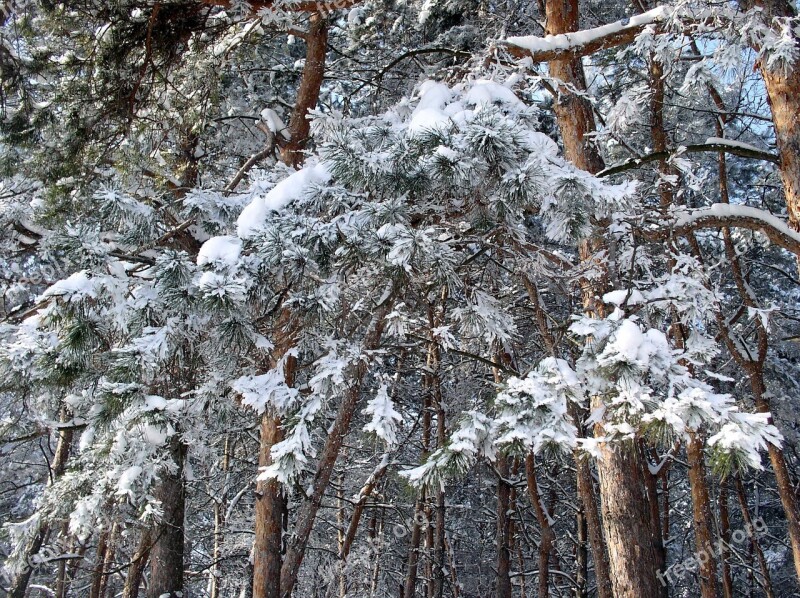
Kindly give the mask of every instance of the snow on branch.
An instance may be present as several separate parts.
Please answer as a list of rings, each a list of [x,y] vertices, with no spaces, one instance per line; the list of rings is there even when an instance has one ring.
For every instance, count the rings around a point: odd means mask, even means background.
[[[791,229],[786,222],[764,210],[742,205],[733,205],[721,203],[716,203],[708,207],[696,209],[680,213],[674,224],[672,229],[676,234],[683,235],[699,229],[728,227],[735,228],[743,228],[761,232],[767,236],[771,242],[795,254],[800,256],[800,232]]]
[[[510,37],[503,43],[511,53],[520,58],[530,58],[535,62],[547,62],[566,54],[578,56],[588,55],[597,51],[631,43],[645,27],[664,21],[672,13],[667,6],[659,6],[647,12],[594,28],[563,34],[542,37],[532,36]]]
[[[666,151],[656,152],[639,157],[629,159],[604,169],[597,174],[598,177],[606,177],[633,169],[648,163],[688,153],[715,152],[723,152],[741,157],[767,161],[776,164],[780,162],[778,155],[759,149],[754,146],[732,140],[719,138],[708,138],[705,143],[682,146],[673,151]]]

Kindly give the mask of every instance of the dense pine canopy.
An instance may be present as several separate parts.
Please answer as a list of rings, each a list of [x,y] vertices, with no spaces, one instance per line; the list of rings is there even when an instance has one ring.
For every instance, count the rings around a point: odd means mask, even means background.
[[[487,0],[167,0],[0,0],[0,586],[10,596],[187,598],[568,597],[626,598],[800,596],[800,352],[800,17],[794,0],[705,1]]]

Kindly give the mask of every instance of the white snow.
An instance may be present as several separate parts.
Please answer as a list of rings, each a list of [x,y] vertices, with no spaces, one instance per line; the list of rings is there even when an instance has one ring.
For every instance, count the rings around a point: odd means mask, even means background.
[[[145,397],[145,411],[156,411],[165,409],[167,405],[167,400],[161,396],[153,395],[149,395]]]
[[[640,291],[636,289],[614,290],[603,295],[603,302],[606,303],[620,306],[624,304],[629,305],[637,305],[645,302],[645,298]]]
[[[42,294],[41,299],[58,296],[64,297],[68,297],[70,301],[78,301],[86,297],[93,298],[96,296],[93,279],[89,278],[86,271],[81,271],[73,274],[67,278],[57,282],[51,286]]]
[[[203,244],[198,254],[197,261],[197,265],[212,264],[219,264],[227,266],[234,266],[237,262],[240,256],[242,247],[242,241],[238,237],[230,236],[218,236],[210,239]]]
[[[511,89],[495,82],[490,80],[479,80],[474,82],[465,95],[465,101],[475,105],[499,103],[509,106],[524,109],[525,105],[515,94]]]
[[[754,146],[740,141],[717,137],[708,137],[705,142],[707,144],[720,145],[738,148],[750,151],[763,153],[765,151]]]
[[[132,491],[131,489],[135,480],[142,474],[142,467],[138,466],[132,466],[121,474],[118,481],[116,495],[132,495]]]
[[[631,29],[636,29],[664,19],[669,14],[666,6],[660,6],[643,13],[612,23],[594,28],[571,33],[556,35],[550,35],[543,37],[531,36],[511,37],[506,40],[508,44],[528,50],[533,53],[555,51],[566,51],[584,46],[601,39]]]
[[[287,128],[282,120],[275,110],[268,108],[264,108],[260,114],[261,119],[272,133],[286,137],[284,132]]]
[[[795,241],[800,244],[800,233],[793,230],[781,219],[764,210],[742,205],[733,205],[722,203],[715,203],[708,207],[681,212],[676,220],[675,226],[679,227],[691,225],[692,223],[705,217],[712,216],[721,218],[732,217],[740,217],[754,219],[763,222],[781,234]]]
[[[403,420],[402,415],[395,410],[393,401],[389,395],[388,390],[386,385],[381,385],[375,398],[369,401],[367,407],[362,411],[366,415],[372,415],[372,420],[363,427],[364,432],[373,432],[390,447],[397,445],[397,425]]]
[[[278,211],[293,201],[299,199],[308,191],[311,186],[325,184],[330,180],[331,174],[327,166],[323,161],[306,167],[294,173],[276,185],[265,196],[256,198],[244,208],[237,221],[239,238],[248,238],[256,234],[265,222],[269,212],[273,210]]]

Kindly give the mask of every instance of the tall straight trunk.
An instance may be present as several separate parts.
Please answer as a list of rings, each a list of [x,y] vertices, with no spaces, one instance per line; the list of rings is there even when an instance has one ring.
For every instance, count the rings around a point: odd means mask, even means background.
[[[155,533],[154,543],[150,552],[150,573],[147,598],[178,598],[183,595],[184,559],[184,543],[185,491],[184,468],[187,451],[187,447],[177,433],[170,439],[170,453],[175,467],[175,471],[165,468],[161,474],[161,479],[154,492],[155,499],[160,501],[163,513]]]
[[[432,598],[443,598],[445,577],[445,494],[443,488],[438,488],[435,497],[435,536],[433,544],[433,577]],[[433,407],[436,413],[436,441],[437,449],[444,447],[446,440],[446,416],[440,374],[441,357],[438,343],[433,342],[430,346],[430,384],[433,396]],[[428,314],[429,325],[432,329],[437,325],[436,317],[432,305],[429,305]]]
[[[144,571],[149,557],[153,542],[153,531],[148,528],[142,532],[138,547],[131,560],[122,594],[122,598],[138,598],[140,586],[144,577]]]
[[[510,576],[511,563],[510,546],[510,502],[511,488],[507,481],[509,471],[508,458],[501,453],[497,459],[498,478],[497,485],[496,567],[496,598],[512,598],[512,588]]]
[[[255,533],[253,549],[253,598],[280,598],[280,581],[283,551],[283,537],[284,521],[287,515],[287,499],[283,488],[278,480],[257,480],[255,496]],[[283,307],[276,323],[273,335],[275,348],[268,364],[271,369],[277,367],[280,361],[285,358],[284,369],[284,380],[288,387],[294,386],[296,373],[296,357],[286,354],[295,346],[298,323],[291,310]],[[282,419],[268,408],[260,420],[259,470],[272,464],[271,449],[278,443],[283,440]]]
[[[225,476],[222,489],[221,494],[214,502],[213,508],[214,526],[214,541],[212,555],[212,565],[209,572],[209,598],[220,598],[220,562],[224,537],[224,532],[227,501],[230,479],[229,469],[231,444],[230,437],[226,436],[224,442],[222,465],[221,469]]]
[[[652,539],[650,518],[641,470],[639,451],[627,449],[614,450],[604,447],[597,464],[605,537],[608,550],[610,576],[615,598],[629,598],[658,595],[656,560]],[[548,62],[550,74],[564,83],[558,85],[555,109],[566,158],[582,169],[594,173],[604,168],[603,160],[589,138],[595,127],[591,105],[587,100],[571,92],[571,88],[586,90],[585,77],[581,59],[565,54]],[[578,0],[546,0],[546,32],[551,35],[565,34],[579,30]],[[605,283],[602,278],[584,282],[584,310],[599,317],[604,316],[604,309],[599,298],[603,295]],[[593,262],[600,245],[596,239],[587,239],[580,245],[580,257],[585,262]],[[601,397],[592,397],[592,409],[603,408]],[[604,435],[602,423],[596,425],[596,435]]]
[[[253,598],[280,598],[280,575],[282,551],[283,522],[287,507],[286,496],[278,480],[257,481],[255,508],[255,535],[253,553],[254,564],[253,579]],[[259,468],[266,467],[272,463],[271,454],[272,447],[283,439],[280,419],[268,413],[262,417],[259,459]]]
[[[643,473],[650,512],[651,524],[651,528],[653,532],[653,543],[655,551],[656,561],[656,567],[658,571],[666,571],[666,552],[661,529],[661,512],[659,507],[658,492],[658,475],[651,472],[648,467],[644,467]],[[667,585],[661,585],[658,598],[667,598],[669,593]],[[640,442],[640,446],[642,453],[642,459],[646,463],[648,459],[647,454],[647,448],[645,442]]]
[[[410,541],[405,580],[403,588],[402,598],[414,598],[416,594],[416,589],[419,561],[419,551],[422,533],[422,515],[424,511],[425,493],[424,488],[420,493],[415,504]]]
[[[526,482],[529,495],[540,529],[540,542],[538,550],[538,562],[539,572],[537,597],[542,598],[549,596],[549,574],[551,553],[554,547],[555,537],[545,505],[540,494],[536,473],[535,456],[530,452],[525,459]]]
[[[687,454],[692,502],[695,537],[695,546],[698,555],[702,555],[706,558],[700,559],[699,571],[701,594],[704,598],[717,598],[718,589],[716,560],[711,527],[713,520],[704,463],[704,443],[698,433],[692,431],[687,446]]]
[[[687,453],[695,535],[695,552],[705,557],[700,564],[699,571],[701,594],[703,598],[717,598],[718,589],[716,559],[713,543],[713,522],[704,457],[704,445],[700,432],[692,432],[687,447]],[[651,133],[654,152],[667,152],[669,144],[663,114],[665,95],[665,90],[663,66],[654,53],[650,58],[651,114]],[[675,194],[668,177],[674,173],[666,158],[659,160],[659,190],[661,198],[661,206],[665,211],[675,207]],[[676,348],[684,349],[686,333],[678,312],[673,311],[673,323],[669,330]],[[657,570],[664,572],[666,559],[658,523],[659,517],[653,517],[654,531],[654,542],[656,546]],[[651,489],[648,493],[651,499],[651,508],[658,512],[657,496]],[[676,261],[670,256],[668,260],[668,266],[671,271]],[[668,588],[662,584],[662,596]],[[647,480],[649,473],[645,470],[644,475]]]
[[[115,523],[111,529],[103,564],[103,573],[100,582],[98,597],[100,598],[111,597],[115,595],[113,592],[113,586],[110,585],[112,571],[116,556],[116,552],[119,542],[119,526]]]
[[[108,542],[110,534],[108,530],[104,529],[99,536],[96,551],[95,565],[92,574],[92,581],[89,593],[89,598],[100,598],[100,592],[104,575],[105,556],[108,548]]]

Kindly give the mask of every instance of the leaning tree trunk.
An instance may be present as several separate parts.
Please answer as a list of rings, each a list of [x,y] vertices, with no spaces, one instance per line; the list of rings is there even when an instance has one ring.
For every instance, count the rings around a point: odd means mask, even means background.
[[[149,557],[153,542],[153,533],[151,529],[145,529],[142,533],[138,547],[131,560],[124,586],[122,594],[122,598],[138,598],[140,586],[144,577],[144,571]]]
[[[603,446],[601,457],[597,463],[603,520],[613,590],[615,598],[634,598],[657,595],[656,560],[652,539],[650,516],[642,477],[639,453],[636,447],[619,447],[617,451]],[[581,58],[565,55],[556,57],[548,63],[551,76],[559,80],[555,109],[566,157],[578,167],[593,173],[599,172],[605,164],[589,136],[595,129],[591,104],[569,89],[586,90],[585,78]],[[551,35],[565,34],[579,30],[578,0],[546,0],[546,32]],[[604,316],[604,308],[597,298],[603,295],[605,281],[601,278],[584,282],[584,307],[587,312],[599,317]],[[580,258],[586,262],[596,261],[595,255],[600,248],[599,239],[586,239],[580,245]],[[593,409],[603,407],[602,398],[593,397]],[[604,435],[602,423],[598,423],[595,434]]]
[[[147,598],[179,598],[183,595],[184,559],[184,539],[185,491],[184,466],[187,448],[177,433],[170,439],[170,452],[175,468],[175,472],[165,467],[160,482],[154,492],[155,499],[160,501],[163,513],[162,518],[156,528],[155,541],[150,552],[150,575],[147,593]]]
[[[8,598],[25,598],[28,585],[34,568],[27,564],[32,562],[34,556],[38,554],[48,534],[49,528],[47,521],[40,520],[36,531],[32,536],[25,550],[25,563],[21,571],[14,580],[8,591]],[[65,471],[69,456],[74,433],[71,428],[62,428],[59,432],[59,437],[51,468],[50,479],[50,485],[60,477]],[[71,415],[66,409],[62,409],[60,419],[61,424],[68,422]]]
[[[321,451],[310,494],[303,502],[299,509],[295,529],[288,539],[280,576],[280,598],[289,598],[297,582],[300,567],[303,561],[315,520],[335,466],[336,461],[356,410],[361,393],[363,382],[368,370],[368,365],[363,359],[347,370],[351,384],[338,408],[336,417]],[[389,312],[391,300],[387,299],[377,309],[371,324],[372,328],[367,334],[363,344],[364,351],[376,350],[380,344],[385,325],[384,319]]]

